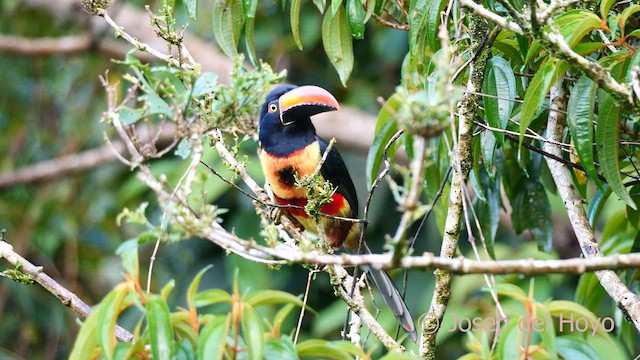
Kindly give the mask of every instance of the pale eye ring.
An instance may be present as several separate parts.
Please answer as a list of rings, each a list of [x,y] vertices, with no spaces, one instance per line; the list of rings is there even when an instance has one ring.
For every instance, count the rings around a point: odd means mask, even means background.
[[[269,104],[269,112],[273,112],[272,113],[277,111],[277,105],[273,103]]]

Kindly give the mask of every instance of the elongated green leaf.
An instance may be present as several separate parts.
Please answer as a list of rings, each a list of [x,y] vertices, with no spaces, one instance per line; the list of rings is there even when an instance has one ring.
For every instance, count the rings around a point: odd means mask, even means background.
[[[426,7],[427,8],[429,0],[411,0],[409,4],[409,15],[408,19],[409,29],[409,51],[412,57],[417,57],[417,62],[419,63],[423,61],[424,55],[425,44],[427,40],[427,31],[425,30],[427,19],[425,12]]]
[[[97,330],[98,342],[107,359],[113,359],[114,351],[116,344],[115,329],[124,299],[130,288],[125,284],[120,284],[105,297],[96,311],[98,320]]]
[[[531,329],[539,334],[541,339],[541,343],[547,351],[550,360],[557,360],[558,358],[556,348],[556,337],[555,330],[552,324],[547,324],[547,321],[549,321],[550,317],[549,311],[544,304],[536,303],[535,310],[535,315],[536,319],[534,319],[534,323]],[[542,323],[535,321],[538,319],[543,319]]]
[[[167,303],[162,297],[155,295],[151,295],[147,300],[146,309],[147,315],[147,319],[151,349],[154,359],[159,360],[167,360],[171,359],[172,352],[173,336],[170,317],[170,312]]]
[[[223,302],[231,303],[232,299],[231,295],[225,291],[220,289],[210,289],[198,293],[193,296],[193,305],[197,307],[201,307]]]
[[[253,66],[258,66],[258,61],[257,56],[255,50],[255,17],[247,17],[245,24],[244,38],[245,40],[245,46],[249,60]]]
[[[601,360],[602,358],[594,348],[589,344],[588,340],[575,336],[563,336],[556,339],[557,352],[565,359],[580,360]]]
[[[213,6],[213,32],[217,43],[223,52],[230,57],[234,57],[238,54],[237,49],[239,39],[244,23],[244,17],[243,6],[241,0],[215,0]]]
[[[485,118],[489,126],[503,130],[506,129],[513,108],[516,95],[516,83],[515,76],[508,62],[501,57],[495,56],[488,61],[486,67],[486,73],[483,82],[483,93],[488,95],[484,97],[485,113]],[[493,134],[500,144],[504,144],[504,135],[501,131]]]
[[[265,360],[299,360],[296,351],[295,346],[292,340],[287,336],[282,336],[280,339],[272,338],[267,341],[265,345],[265,352],[264,356]]]
[[[264,347],[262,323],[255,309],[250,304],[244,304],[241,322],[241,326],[244,340],[248,350],[248,358],[252,360],[261,360],[263,355],[263,345]]]
[[[595,108],[595,100],[597,92],[597,85],[592,80],[585,76],[581,76],[577,81],[571,91],[568,106],[568,123],[576,151],[581,163],[588,175],[596,184],[600,184],[594,163],[593,148],[594,139],[593,128],[593,124]]]
[[[513,209],[512,215],[512,219],[516,233],[520,233],[526,229],[530,230],[537,242],[539,249],[549,253],[552,249],[552,232],[551,209],[547,195],[541,183],[537,179],[523,177],[524,182],[522,191],[518,192],[511,200]]]
[[[366,177],[368,186],[370,187],[377,176],[380,169],[380,165],[383,159],[384,149],[389,141],[397,131],[398,125],[393,117],[393,113],[400,107],[401,96],[396,93],[390,97],[382,108],[379,113],[373,142],[368,153],[366,165]],[[388,154],[391,156],[394,154]]]
[[[98,336],[97,332],[98,326],[98,316],[97,312],[94,312],[89,315],[83,323],[77,336],[72,350],[68,360],[80,360],[91,359],[98,343]]]
[[[290,8],[290,19],[292,31],[293,38],[299,50],[303,50],[303,47],[300,34],[300,12],[301,4],[302,0],[292,0]]]
[[[581,9],[567,11],[555,20],[555,24],[567,43],[572,49],[589,33],[593,30],[601,26],[601,19],[595,14],[587,10]],[[525,60],[525,64],[537,57],[543,48],[539,43],[535,42],[528,51]],[[545,27],[545,31],[549,31],[548,26]]]
[[[541,110],[545,97],[552,85],[567,69],[567,64],[563,61],[559,61],[555,59],[549,59],[536,73],[530,83],[525,94],[520,120],[520,143],[522,143],[526,130],[536,113]]]
[[[496,291],[497,294],[506,296],[514,299],[524,304],[528,302],[528,297],[526,293],[519,287],[513,284],[504,283],[500,284],[497,284],[491,287],[491,289]]]
[[[602,0],[600,4],[600,13],[602,18],[604,19],[608,18],[608,14],[611,7],[616,1],[617,0]]]
[[[624,186],[620,172],[618,157],[619,147],[619,133],[621,114],[621,110],[619,106],[609,94],[601,92],[599,104],[600,108],[596,130],[596,141],[598,158],[603,175],[612,191],[622,199],[626,204],[634,209],[638,209]]]
[[[595,192],[591,200],[587,209],[587,214],[591,227],[595,227],[597,223],[600,214],[607,200],[611,193],[611,188],[606,184],[605,184]]]
[[[224,357],[225,346],[228,332],[231,324],[231,319],[230,315],[225,315],[223,316],[217,316],[207,322],[201,331],[199,339],[198,354],[200,359],[210,359],[214,360],[219,359],[223,359]]]
[[[519,321],[509,321],[507,330],[503,329],[500,335],[498,343],[497,351],[500,359],[520,359],[522,351],[521,352],[520,340],[522,335],[520,330]]]
[[[252,306],[255,307],[266,305],[279,304],[294,304],[298,306],[304,306],[304,303],[298,297],[286,292],[277,290],[263,290],[247,298],[246,302]]]
[[[352,39],[345,10],[340,6],[335,16],[331,16],[331,11],[328,11],[323,18],[322,27],[322,38],[324,50],[337,72],[344,87],[350,76],[354,62]]]
[[[319,357],[325,359],[334,359],[338,360],[347,359],[352,359],[354,355],[361,356],[365,356],[364,351],[354,344],[344,341],[332,341],[334,342],[316,339],[302,341],[296,345],[296,349],[300,357]]]
[[[586,321],[590,324],[589,328],[593,333],[588,334],[591,336],[598,334],[604,337],[609,337],[608,333],[600,326],[593,326],[593,324],[600,324],[601,319],[597,317],[594,313],[587,308],[575,302],[566,300],[554,300],[547,304],[547,308],[551,316],[556,317],[562,316],[565,319],[582,319]]]
[[[197,274],[189,285],[187,292],[187,303],[191,311],[195,308],[194,302],[194,298],[196,294],[201,280],[203,276],[213,265],[209,265],[204,268]]]
[[[601,303],[605,295],[605,291],[599,284],[597,276],[593,273],[585,273],[581,275],[575,293],[575,301],[580,304],[584,305],[588,309],[592,311],[596,311]]]
[[[123,263],[123,267],[128,274],[134,279],[138,279],[139,275],[138,245],[138,239],[134,238],[126,241],[121,244],[116,250],[116,254],[122,258]]]
[[[640,5],[636,4],[633,4],[625,9],[621,14],[620,19],[620,27],[624,27],[627,22],[629,17],[638,12],[640,12]]]
[[[484,201],[478,198],[474,205],[482,233],[486,242],[487,249],[491,257],[495,257],[493,247],[500,219],[500,185],[499,181],[493,181],[487,172],[481,168],[478,172],[480,176],[479,182],[483,193]],[[490,132],[486,134],[492,135]]]
[[[363,39],[365,31],[365,23],[366,13],[363,6],[361,0],[346,0],[347,15],[349,27],[351,31],[353,38],[358,39]]]
[[[255,33],[256,11],[258,7],[258,0],[242,0],[242,9],[244,12],[244,17],[246,20],[244,26],[244,36],[245,46],[247,50],[247,54],[252,65],[257,66],[258,64],[258,58],[256,55],[255,40]]]
[[[439,39],[437,35],[439,30],[438,28],[440,23],[441,13],[448,2],[445,0],[429,0],[427,7],[426,20],[426,24],[425,31],[429,45],[432,51],[435,52],[440,48],[440,43]]]
[[[331,0],[329,11],[331,15],[330,15],[332,18],[336,16],[341,8],[342,2],[344,0]]]

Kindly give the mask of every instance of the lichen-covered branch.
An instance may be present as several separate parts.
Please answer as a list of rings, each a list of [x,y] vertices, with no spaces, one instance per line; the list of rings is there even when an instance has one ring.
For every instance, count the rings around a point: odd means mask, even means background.
[[[491,45],[494,39],[488,33],[488,27],[482,18],[472,14],[470,21],[470,35],[476,51],[476,56],[471,62],[470,78],[467,84],[467,91],[459,103],[458,108],[458,134],[452,158],[453,173],[449,198],[449,202],[440,256],[444,258],[453,258],[455,254],[461,229],[461,224],[463,213],[463,193],[468,174],[473,165],[472,148],[472,132],[473,122],[478,104],[478,96],[474,94],[481,91],[486,63],[491,54]],[[422,323],[423,332],[420,341],[420,356],[426,359],[435,359],[435,342],[437,331],[432,331],[442,322],[451,294],[451,284],[452,276],[450,272],[443,270],[435,270],[436,282],[431,305]]]
[[[91,308],[75,294],[64,287],[44,272],[42,267],[36,266],[14,251],[11,245],[0,238],[0,259],[4,258],[11,264],[16,267],[16,270],[22,273],[27,274],[30,279],[36,282],[46,290],[60,300],[60,302],[71,309],[77,314],[84,318],[88,317],[91,312]],[[133,341],[133,335],[128,331],[120,326],[116,326],[115,333],[117,339],[121,341],[129,342]]]
[[[558,161],[545,157],[546,162],[554,180],[559,194],[562,199],[582,252],[585,258],[592,261],[598,261],[603,258],[603,254],[597,242],[583,205],[583,199],[575,187],[569,169]],[[640,300],[620,279],[613,270],[602,270],[595,273],[600,283],[617,305],[634,324],[640,332]],[[550,140],[561,141],[566,122],[566,110],[567,98],[566,93],[561,85],[555,85],[551,90],[551,108],[556,111],[550,111],[547,123],[547,135]],[[561,157],[561,151],[559,147],[551,142],[543,143],[543,150]]]

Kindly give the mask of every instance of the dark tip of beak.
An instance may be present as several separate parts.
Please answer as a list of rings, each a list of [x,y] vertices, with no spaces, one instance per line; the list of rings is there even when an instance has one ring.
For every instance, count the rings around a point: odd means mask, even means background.
[[[320,113],[331,111],[340,110],[340,106],[334,96],[325,89],[315,86],[301,86],[290,91],[281,96],[279,100],[282,120],[284,124],[291,123],[298,119],[307,118]]]

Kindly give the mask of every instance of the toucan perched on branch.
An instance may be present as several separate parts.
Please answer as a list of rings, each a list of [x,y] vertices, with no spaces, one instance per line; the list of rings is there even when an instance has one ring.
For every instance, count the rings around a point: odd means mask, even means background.
[[[299,178],[313,174],[328,146],[328,142],[317,136],[310,117],[316,114],[329,111],[339,110],[339,103],[328,91],[316,86],[306,86],[280,85],[269,93],[261,110],[259,130],[260,151],[259,156],[263,170],[277,202],[282,205],[292,205],[305,206],[307,202],[305,190],[295,184],[295,175]],[[355,188],[342,158],[336,149],[332,147],[319,173],[325,180],[331,183],[336,190],[331,200],[321,208],[321,212],[330,215],[352,218],[357,218],[358,210],[358,202]],[[402,298],[389,277],[384,271],[361,265],[362,270],[367,272],[404,330],[415,343],[417,336],[413,320]],[[358,245],[360,227],[357,223],[321,217],[327,239],[332,247],[339,248],[343,245],[348,252],[355,253],[360,249],[360,253],[371,253],[366,244]],[[308,216],[304,210],[298,209],[286,209],[306,230],[317,233],[317,225],[314,219]]]

